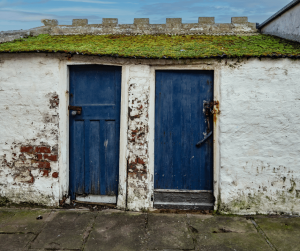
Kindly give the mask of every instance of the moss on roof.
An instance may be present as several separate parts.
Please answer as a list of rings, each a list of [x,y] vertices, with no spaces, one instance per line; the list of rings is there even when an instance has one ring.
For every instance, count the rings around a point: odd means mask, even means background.
[[[53,36],[44,34],[34,37],[26,38],[0,44],[0,53],[11,52],[11,53],[24,52],[60,52],[93,55],[124,57],[151,58],[187,58],[228,57],[253,57],[288,56],[292,57],[296,56],[300,57],[300,43],[295,42],[268,35],[240,36],[224,36],[182,35],[178,36],[164,35],[139,35],[135,36],[117,35],[57,35]]]

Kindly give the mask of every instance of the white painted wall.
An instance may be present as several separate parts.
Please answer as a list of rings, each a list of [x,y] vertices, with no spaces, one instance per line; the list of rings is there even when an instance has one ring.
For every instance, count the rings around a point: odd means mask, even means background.
[[[51,108],[50,100],[57,95],[59,78],[59,74],[58,59],[39,56],[22,55],[18,56],[0,55],[0,62],[0,139],[0,196],[8,197],[12,202],[28,202],[39,203],[52,206],[58,204],[59,190],[58,182],[60,178],[53,178],[52,174],[58,171],[58,161],[49,161],[51,169],[47,175],[47,169],[42,169],[38,167],[39,163],[37,159],[37,154],[31,154],[24,152],[22,157],[20,152],[21,146],[29,145],[33,147],[44,145],[49,146],[52,154],[58,150],[58,121],[59,119],[58,108]]]
[[[214,155],[217,159],[213,163],[219,163],[214,187],[220,191],[215,205],[222,213],[238,213],[243,214],[277,212],[300,213],[300,175],[299,171],[300,141],[297,135],[300,125],[300,114],[298,106],[300,99],[300,60],[280,59],[224,60],[220,63],[213,60],[193,61],[143,60],[115,59],[77,56],[68,59],[64,56],[39,54],[1,54],[0,59],[0,111],[1,115],[0,126],[1,137],[0,146],[0,196],[5,196],[16,202],[25,201],[57,206],[59,200],[68,190],[68,96],[67,92],[68,86],[67,65],[94,63],[124,65],[122,80],[122,104],[122,125],[121,140],[124,144],[120,165],[120,180],[127,181],[128,186],[121,184],[120,208],[127,206],[129,210],[139,210],[152,207],[153,172],[152,167],[154,146],[152,137],[154,126],[153,114],[154,103],[152,99],[154,94],[153,75],[155,69],[162,69],[166,64],[169,68],[197,69],[215,69],[217,73],[220,107],[221,113],[216,117],[219,124],[219,136],[215,137],[218,153]],[[39,146],[48,145],[53,153],[58,146],[59,161],[50,161],[51,169],[48,177],[36,166],[36,154],[25,154],[26,161],[19,157],[21,147],[25,145]],[[50,108],[50,100],[54,93],[59,95],[59,108]],[[58,172],[58,178],[51,177],[53,172]],[[128,170],[126,158],[129,164]]]
[[[300,139],[298,133],[300,126],[300,62],[287,59],[275,60],[265,60],[252,59],[232,67],[222,66],[220,86],[221,92],[220,136],[219,140],[221,152],[220,184],[221,194],[220,209],[224,212],[246,214],[250,213],[287,212],[300,212]]]
[[[288,39],[293,40],[300,42],[300,3],[295,6],[278,17],[262,28],[262,33],[267,34],[273,35]]]
[[[139,210],[151,207],[151,198],[152,192],[149,188],[149,185],[154,176],[149,171],[149,105],[150,83],[151,74],[150,73],[150,66],[146,65],[130,65],[129,69],[128,108],[129,106],[128,131],[128,145],[127,149],[128,155],[128,165],[127,188],[127,207],[131,210]]]

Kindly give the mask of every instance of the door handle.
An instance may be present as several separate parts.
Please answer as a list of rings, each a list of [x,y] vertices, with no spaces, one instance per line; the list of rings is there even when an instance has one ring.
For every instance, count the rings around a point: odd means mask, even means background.
[[[207,133],[208,133],[206,137],[202,140],[197,143],[196,146],[198,147],[202,145],[213,133],[211,129],[210,128],[210,116],[214,113],[213,110],[214,102],[207,102],[207,101],[203,103],[204,107],[204,113],[206,118],[207,124]]]
[[[68,106],[68,110],[71,110],[76,112],[76,114],[73,114],[73,111],[72,114],[72,115],[76,115],[77,114],[80,115],[82,111],[82,107],[76,106]]]
[[[198,147],[202,145],[212,134],[213,132],[212,131],[210,132],[209,133],[203,140],[199,141],[196,145]]]

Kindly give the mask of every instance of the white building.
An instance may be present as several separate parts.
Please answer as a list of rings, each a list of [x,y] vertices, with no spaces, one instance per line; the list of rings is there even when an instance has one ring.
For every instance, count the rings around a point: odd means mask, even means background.
[[[298,107],[300,100],[300,53],[299,44],[259,34],[254,27],[244,17],[239,23],[225,24],[204,23],[187,27],[180,23],[169,27],[169,33],[182,34],[175,36],[154,35],[144,36],[109,36],[110,42],[104,44],[96,42],[109,32],[102,27],[94,27],[100,35],[90,34],[90,47],[83,49],[78,37],[56,36],[62,32],[88,34],[92,28],[86,24],[79,26],[59,26],[55,23],[38,29],[53,36],[27,38],[21,41],[0,44],[0,90],[1,114],[0,129],[1,133],[0,150],[0,195],[13,203],[28,202],[56,206],[64,202],[72,194],[72,199],[106,203],[116,203],[120,209],[138,210],[155,208],[212,209],[225,213],[247,214],[266,213],[300,213],[300,141],[297,135],[300,127],[300,113]],[[131,54],[121,55],[120,51],[131,44],[125,39],[132,39]],[[75,50],[65,51],[69,38],[75,39],[71,45]],[[25,37],[29,34],[35,35],[37,28],[18,35]],[[154,28],[148,24],[143,24],[146,32],[151,33]],[[213,135],[198,148],[195,144],[209,136]],[[111,50],[111,55],[100,50],[102,45]],[[131,27],[114,24],[113,29],[122,27],[128,31]],[[260,42],[271,41],[267,47],[260,46]],[[147,52],[147,43],[151,45],[152,51]],[[57,52],[57,46],[61,46],[61,53]],[[3,34],[3,39],[10,34]],[[276,47],[280,41],[281,47]]]
[[[294,0],[273,15],[263,23],[259,25],[259,28],[263,34],[268,34],[300,42],[300,1],[298,0]]]

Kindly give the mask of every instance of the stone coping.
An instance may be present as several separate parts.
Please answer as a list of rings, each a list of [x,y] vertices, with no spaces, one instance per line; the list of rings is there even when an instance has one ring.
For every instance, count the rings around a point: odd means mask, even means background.
[[[231,17],[231,23],[215,23],[215,17],[198,17],[198,23],[182,23],[182,18],[166,18],[166,24],[150,24],[149,18],[134,18],[134,24],[119,24],[117,18],[103,18],[101,24],[88,24],[88,19],[72,19],[72,25],[60,25],[56,19],[42,19],[43,26],[27,30],[7,31],[0,32],[0,42],[6,42],[29,36],[36,36],[40,34],[61,35],[80,35],[78,34],[103,35],[113,34],[120,35],[122,34],[127,35],[159,35],[163,34],[182,35],[198,34],[199,35],[254,35],[259,33],[256,27],[256,23],[252,23],[248,22],[248,17]]]

